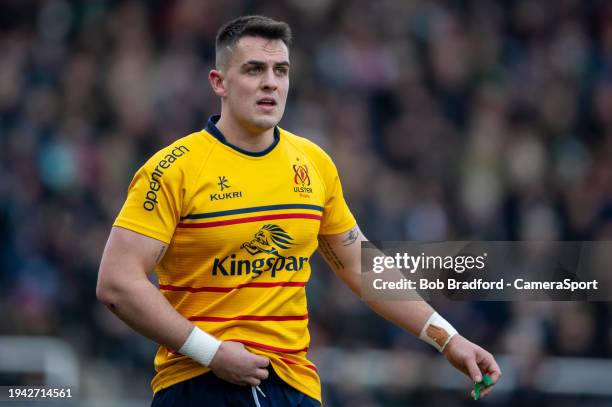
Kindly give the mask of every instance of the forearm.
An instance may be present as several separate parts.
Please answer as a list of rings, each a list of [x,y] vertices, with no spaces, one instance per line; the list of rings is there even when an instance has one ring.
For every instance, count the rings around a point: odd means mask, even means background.
[[[452,365],[467,375],[475,382],[480,382],[483,378],[482,373],[488,373],[495,384],[501,375],[500,369],[492,355],[483,349],[457,334],[457,330],[439,315],[419,296],[418,292],[413,291],[410,298],[415,298],[409,301],[364,301],[378,314],[428,343],[444,354]],[[319,236],[319,251],[337,276],[357,295],[361,296],[362,271],[361,266],[361,247],[360,242],[366,240],[357,226],[349,231],[337,235]],[[397,274],[401,276],[400,270],[394,269],[387,272]],[[481,395],[485,395],[492,391],[490,387],[483,391]]]
[[[419,336],[423,327],[434,311],[428,303],[423,300],[413,300],[409,301],[364,301],[371,309],[384,318],[415,335]],[[361,294],[361,271],[357,268],[355,264],[348,264],[353,268],[346,268],[344,264],[339,268],[336,267],[334,271],[343,282],[358,296]],[[412,294],[416,298],[421,298],[416,291]]]
[[[117,316],[136,331],[161,345],[173,350],[177,350],[181,348],[194,326],[191,322],[178,313],[168,302],[155,286],[148,280],[144,278],[122,283],[118,283],[114,286],[110,285],[99,291],[99,299]]]
[[[425,324],[434,311],[432,307],[424,301],[394,301],[395,304],[383,301],[367,301],[368,306],[384,318],[417,336],[419,336]]]
[[[361,297],[361,263],[360,242],[367,240],[357,226],[344,236],[319,236],[319,251],[337,276],[357,295]],[[423,327],[434,311],[432,307],[423,300],[415,290],[411,295],[416,300],[404,301],[365,301],[368,306],[384,318],[417,336],[421,333]]]

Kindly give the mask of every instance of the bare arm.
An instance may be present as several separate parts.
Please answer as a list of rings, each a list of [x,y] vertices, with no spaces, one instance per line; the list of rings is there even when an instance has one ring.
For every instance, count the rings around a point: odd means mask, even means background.
[[[166,299],[148,279],[148,274],[153,272],[155,265],[162,259],[167,247],[165,243],[122,228],[114,227],[107,242],[100,265],[96,294],[99,300],[121,319],[139,333],[170,349],[179,350],[183,345],[195,326],[175,310]],[[226,341],[222,343],[209,366],[217,376],[232,383],[241,384],[257,385],[269,375],[265,368],[269,363],[268,359],[248,352],[241,343]]]
[[[345,233],[336,235],[319,235],[319,251],[337,276],[359,297],[361,290],[361,241],[368,241],[356,225],[356,227]],[[434,311],[432,307],[424,301],[366,301],[367,305],[384,318],[417,336],[430,316]]]
[[[177,350],[182,346],[193,328],[193,324],[178,313],[152,283],[148,280],[148,274],[153,272],[155,266],[162,258],[167,248],[165,243],[122,228],[114,227],[111,232],[103,254],[100,266],[96,292],[98,299],[127,324],[140,333],[158,343],[170,349]]]
[[[319,251],[337,276],[356,294],[360,296],[361,288],[361,241],[367,240],[356,225],[355,227],[347,232],[336,235],[319,235]],[[495,384],[501,376],[501,371],[493,356],[488,352],[459,335],[454,335],[446,346],[443,353],[452,365],[476,382],[482,380],[482,371],[490,374]],[[367,305],[383,317],[416,336],[418,336],[429,318],[434,311],[432,307],[424,301],[366,301]],[[483,390],[481,394],[483,397],[492,391],[491,387]]]

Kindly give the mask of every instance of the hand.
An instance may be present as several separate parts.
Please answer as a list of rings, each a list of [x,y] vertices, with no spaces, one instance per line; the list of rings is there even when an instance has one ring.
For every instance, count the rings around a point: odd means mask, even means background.
[[[468,376],[473,382],[480,382],[484,373],[488,374],[493,379],[493,384],[497,383],[501,376],[501,371],[493,356],[482,348],[464,338],[460,334],[454,335],[444,349],[443,354],[453,366]],[[480,398],[484,397],[493,390],[493,385],[482,390]],[[473,389],[470,396],[474,397]]]
[[[266,368],[270,363],[269,359],[261,356],[256,355],[246,350],[242,343],[229,341],[223,341],[216,353],[209,366],[215,375],[220,378],[234,384],[256,386],[260,384],[262,380],[268,378],[269,373]]]

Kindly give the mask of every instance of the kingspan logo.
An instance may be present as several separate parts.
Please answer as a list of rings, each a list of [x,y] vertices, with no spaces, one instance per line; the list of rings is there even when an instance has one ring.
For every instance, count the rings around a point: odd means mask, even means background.
[[[236,254],[232,254],[220,259],[215,257],[213,268],[212,275],[218,275],[227,276],[252,274],[253,278],[257,277],[263,272],[270,271],[273,279],[278,271],[300,271],[308,261],[308,257],[284,256],[280,254],[280,249],[287,249],[294,245],[293,240],[290,235],[279,226],[271,224],[267,224],[260,229],[254,236],[252,240],[243,243],[240,248],[244,250],[249,254],[253,256],[264,253],[272,256],[265,258],[236,260]]]

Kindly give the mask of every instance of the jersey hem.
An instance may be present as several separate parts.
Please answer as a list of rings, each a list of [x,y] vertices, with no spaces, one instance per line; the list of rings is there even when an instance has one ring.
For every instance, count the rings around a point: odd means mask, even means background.
[[[303,386],[296,386],[295,383],[291,383],[280,369],[275,369],[276,374],[288,385],[308,396],[318,401],[322,404],[322,397],[320,393],[313,392],[310,388]],[[272,364],[273,368],[274,366],[273,362]]]
[[[183,370],[179,376],[180,377],[170,377],[157,380],[160,383],[152,383],[151,387],[154,395],[158,392],[174,385],[191,379],[198,376],[211,372],[211,369],[204,367],[194,368],[193,372],[187,373]],[[280,371],[282,369],[274,369],[275,372],[282,380],[286,384],[291,387],[316,400],[320,403],[322,403],[322,398],[320,393],[314,392],[310,388],[298,385],[292,380],[288,380],[284,373]],[[271,366],[274,368],[274,364]]]
[[[193,378],[207,373],[211,371],[211,369],[201,366],[203,367],[194,368],[193,372],[185,373],[185,371],[181,371],[179,375],[174,376],[170,376],[167,378],[159,379],[157,384],[152,382],[151,386],[154,394],[173,385]],[[157,380],[153,379],[154,382]]]
[[[116,219],[113,225],[115,227],[120,227],[134,232],[143,235],[160,241],[166,244],[170,244],[171,239],[167,239],[167,237],[152,229],[145,227],[140,224],[124,219]]]
[[[327,230],[321,230],[319,231],[319,235],[334,235],[341,234],[347,232],[356,226],[357,224],[355,220],[352,221],[352,222],[344,224],[341,226],[325,229]]]

